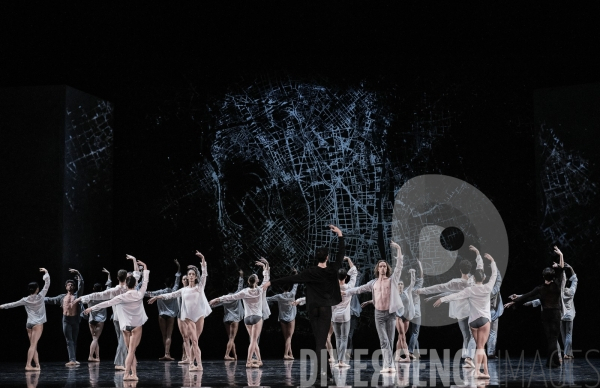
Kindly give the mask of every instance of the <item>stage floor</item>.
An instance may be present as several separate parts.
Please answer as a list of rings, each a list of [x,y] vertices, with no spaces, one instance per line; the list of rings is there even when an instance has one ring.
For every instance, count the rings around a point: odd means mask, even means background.
[[[115,371],[112,362],[91,363],[83,362],[78,367],[68,368],[62,363],[52,362],[42,363],[40,372],[26,372],[22,363],[0,363],[0,387],[56,387],[109,387],[202,386],[226,387],[263,386],[275,387],[288,386],[309,386],[310,374],[306,372],[307,362],[275,360],[265,360],[262,368],[246,368],[244,362],[209,360],[203,362],[203,372],[190,372],[187,366],[181,366],[174,362],[166,362],[143,360],[138,363],[139,382],[123,381],[123,372]],[[380,374],[375,371],[371,362],[354,362],[349,369],[334,370],[335,382],[328,382],[329,386],[508,386],[528,387],[541,386],[549,387],[568,386],[595,387],[600,381],[600,359],[588,359],[582,358],[566,361],[561,368],[551,370],[542,367],[539,358],[493,360],[489,361],[490,380],[479,380],[472,378],[472,372],[459,366],[436,364],[426,360],[405,364],[397,363],[397,374]]]

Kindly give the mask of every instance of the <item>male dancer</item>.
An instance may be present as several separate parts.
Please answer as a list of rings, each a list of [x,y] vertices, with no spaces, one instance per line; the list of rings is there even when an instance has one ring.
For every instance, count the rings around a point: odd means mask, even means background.
[[[94,293],[75,299],[72,303],[79,303],[77,302],[87,303],[91,300],[109,300],[128,291],[125,281],[129,274],[126,270],[122,269],[117,272],[118,285],[105,291]],[[118,345],[114,362],[116,370],[125,370],[125,362],[127,355],[127,349],[119,322],[119,316],[120,308],[118,304],[113,307],[113,322],[118,341]],[[136,259],[132,256],[126,254],[126,258],[133,261],[134,271],[132,275],[139,281],[140,274],[137,270]]]
[[[77,298],[84,293],[84,280],[78,270],[74,269],[69,269],[70,272],[75,274],[75,278],[78,282],[77,287],[77,291],[75,291],[75,281],[70,279],[66,281],[65,286],[67,293],[59,295],[55,297],[47,297],[43,300],[46,304],[62,306],[63,314],[63,331],[67,344],[69,360],[64,366],[71,367],[81,364],[76,359],[77,340],[81,318],[81,304],[72,302]]]
[[[468,324],[469,310],[469,301],[465,299],[450,301],[449,313],[449,317],[457,320],[463,336],[463,347],[462,356],[465,360],[465,367],[476,367],[472,361],[475,349],[475,342]],[[461,277],[453,279],[446,283],[435,285],[428,287],[420,288],[417,292],[421,294],[452,293],[459,292],[475,284],[469,273],[473,265],[467,260],[462,260],[459,265]],[[483,269],[483,261],[479,252],[472,244],[469,249],[476,253],[476,269]]]
[[[322,352],[325,348],[329,328],[331,324],[332,311],[331,307],[340,303],[342,299],[337,275],[345,254],[345,245],[342,231],[334,225],[329,225],[330,230],[338,236],[337,260],[328,264],[329,250],[325,247],[317,248],[315,256],[318,262],[317,266],[307,268],[298,274],[267,282],[262,286],[265,290],[271,285],[278,285],[300,283],[305,283],[306,289],[306,300],[310,323],[315,339],[315,345],[317,357],[317,377],[326,372],[322,370],[322,363],[327,361],[323,357]],[[326,363],[326,371],[328,379],[333,379],[329,363]]]

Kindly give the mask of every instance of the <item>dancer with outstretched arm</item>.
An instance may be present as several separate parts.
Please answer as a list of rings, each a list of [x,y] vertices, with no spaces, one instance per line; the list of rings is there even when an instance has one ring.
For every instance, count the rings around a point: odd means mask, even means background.
[[[119,319],[120,327],[123,332],[124,340],[128,350],[127,357],[125,363],[125,374],[122,380],[138,380],[137,371],[137,360],[135,354],[136,349],[140,342],[142,335],[142,326],[148,319],[143,306],[143,300],[149,279],[149,271],[145,263],[136,260],[137,264],[143,266],[143,281],[141,287],[137,290],[137,279],[131,275],[126,278],[127,292],[119,295],[109,300],[87,308],[84,312],[85,314],[112,306],[119,305],[120,307]]]
[[[328,378],[332,379],[331,369],[327,362],[322,366],[323,357],[321,353],[325,347],[328,331],[331,324],[332,311],[331,307],[339,304],[342,300],[337,274],[345,255],[345,245],[342,231],[337,226],[329,225],[330,231],[338,235],[338,248],[336,262],[329,262],[329,250],[325,247],[317,248],[315,255],[318,264],[305,269],[298,274],[278,279],[268,282],[263,286],[265,290],[270,284],[279,286],[285,284],[304,283],[306,287],[306,300],[309,318],[315,341],[315,347],[317,358],[316,376],[320,377],[322,373],[326,373]],[[322,370],[324,365],[327,370]]]
[[[37,345],[43,331],[43,325],[47,320],[44,299],[50,285],[50,276],[48,272],[45,268],[39,268],[40,272],[44,272],[43,281],[44,279],[44,286],[40,292],[38,282],[30,282],[28,286],[29,296],[25,297],[18,301],[0,305],[0,309],[7,309],[20,306],[24,306],[27,314],[27,318],[26,327],[30,343],[27,355],[26,370],[40,370],[39,359],[37,349]]]
[[[235,340],[239,327],[239,323],[244,317],[244,312],[242,302],[241,300],[235,300],[233,301],[216,303],[211,307],[223,306],[224,312],[223,321],[228,338],[224,360],[230,361],[237,360],[237,356],[235,344]],[[243,290],[244,286],[243,271],[239,270],[239,274],[237,290],[233,294]]]
[[[283,359],[288,360],[294,359],[291,347],[291,342],[295,327],[295,320],[297,312],[297,306],[293,303],[295,300],[295,296],[298,284],[294,284],[290,290],[290,284],[285,284],[283,287],[284,292],[267,298],[267,303],[277,303],[279,311],[278,317],[284,338],[284,354]],[[294,274],[297,274],[297,270],[293,269]]]
[[[104,325],[107,318],[107,309],[101,309],[90,314],[88,323],[91,335],[92,335],[92,342],[90,345],[90,350],[88,358],[88,362],[100,362],[99,351],[99,339],[103,331]],[[105,282],[106,289],[111,289],[112,283],[109,271],[104,268],[103,267],[102,272],[107,274],[108,278],[106,284]],[[93,287],[93,292],[101,292],[103,287],[101,283],[95,283]],[[92,300],[87,303],[88,307],[91,307],[102,302],[99,300]]]

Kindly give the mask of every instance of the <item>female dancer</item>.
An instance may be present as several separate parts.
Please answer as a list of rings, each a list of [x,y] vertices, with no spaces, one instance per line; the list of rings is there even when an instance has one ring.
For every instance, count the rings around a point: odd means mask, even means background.
[[[143,266],[143,283],[139,290],[136,290],[137,282],[135,276],[128,276],[126,280],[128,291],[111,299],[87,308],[84,312],[85,314],[115,305],[120,305],[119,318],[120,327],[123,333],[128,352],[125,364],[125,374],[123,380],[138,380],[137,373],[137,360],[135,356],[136,349],[140,342],[142,334],[142,326],[147,320],[143,305],[143,299],[146,291],[149,278],[149,272],[145,263],[137,260],[137,264]],[[127,256],[135,260],[133,256]]]
[[[224,306],[224,315],[223,320],[228,338],[228,342],[224,359],[229,361],[233,360],[237,360],[237,355],[235,345],[235,340],[239,326],[239,322],[243,319],[243,309],[242,302],[239,300],[228,302],[221,302],[214,305],[213,307]],[[244,284],[243,271],[239,269],[238,289],[237,287],[236,293],[242,290]]]
[[[193,266],[188,266],[187,278],[188,280],[188,286],[171,293],[164,294],[153,297],[147,302],[151,304],[158,299],[170,300],[181,296],[181,316],[184,340],[184,346],[190,365],[189,371],[198,371],[203,370],[201,359],[201,352],[198,344],[199,338],[203,330],[204,322],[204,318],[212,312],[204,293],[204,289],[206,284],[207,270],[207,264],[204,257],[200,252],[196,251],[196,255],[201,259],[201,264],[202,274],[200,275],[197,268]],[[198,365],[193,365],[195,360]],[[190,340],[192,343],[190,347]]]
[[[174,324],[174,319],[178,316],[179,310],[178,300],[171,300],[167,301],[159,300],[157,304],[159,316],[158,319],[163,341],[163,345],[165,350],[164,356],[158,359],[162,361],[173,361],[174,359],[170,355],[171,338]],[[165,279],[165,288],[159,290],[146,292],[146,297],[153,297],[159,295],[173,292],[178,290],[180,278],[181,278],[180,265],[176,259],[174,261],[177,267],[177,271],[175,275],[175,280],[169,277]]]
[[[244,322],[250,337],[250,344],[248,350],[247,362],[246,367],[258,367],[262,366],[262,362],[258,342],[258,338],[261,332],[263,323],[263,288],[257,284],[258,280],[257,275],[253,274],[248,279],[249,286],[234,294],[221,296],[210,301],[211,306],[215,305],[220,302],[228,302],[241,299],[244,303]],[[269,274],[263,262],[257,261],[256,265],[263,267],[263,284],[269,281]],[[257,360],[252,360],[254,354]]]
[[[347,361],[346,352],[348,341],[348,336],[350,328],[350,303],[352,299],[352,295],[344,295],[341,302],[337,305],[331,307],[332,311],[332,323],[336,341],[337,362],[332,366],[342,368],[350,367],[345,361]],[[345,255],[344,260],[348,262],[350,268],[347,272],[345,269],[338,269],[338,278],[341,292],[343,291],[354,288],[356,282],[357,270],[350,258]],[[350,276],[350,281],[346,283],[346,276]]]
[[[40,370],[40,366],[37,349],[37,344],[43,332],[43,325],[46,321],[46,315],[44,299],[50,285],[50,277],[46,268],[39,268],[40,272],[44,272],[43,281],[44,279],[44,287],[40,292],[38,282],[32,282],[28,284],[29,296],[25,297],[18,301],[0,305],[0,309],[7,309],[19,306],[24,306],[28,316],[26,324],[27,331],[30,342],[30,346],[28,350],[25,370]],[[32,361],[36,364],[33,366]]]
[[[185,335],[184,322],[181,318],[181,307],[182,301],[180,295],[177,299],[178,310],[177,315],[177,322],[179,330],[182,336],[182,358],[179,362],[179,364],[187,364],[189,363],[185,344],[187,340],[189,346],[189,341]],[[184,274],[181,280],[183,287],[187,287],[189,283],[187,278],[187,274]]]
[[[397,250],[396,265],[392,274],[392,269],[385,260],[379,260],[374,268],[374,274],[378,277],[363,286],[352,288],[342,292],[342,296],[368,292],[372,292],[374,300],[376,328],[379,336],[383,357],[383,368],[380,373],[395,373],[396,370],[393,363],[392,349],[392,345],[394,337],[394,325],[396,312],[402,305],[402,301],[396,287],[400,279],[403,265],[403,258],[400,246],[392,240],[389,245]]]
[[[434,303],[434,307],[440,306],[442,302],[448,302],[454,300],[467,299],[469,302],[469,325],[476,344],[475,365],[475,378],[489,378],[489,376],[485,346],[489,336],[491,319],[490,304],[490,294],[495,284],[497,275],[497,268],[493,258],[487,253],[483,256],[491,262],[492,273],[490,279],[485,285],[482,283],[485,277],[483,269],[477,269],[474,274],[475,285],[466,288],[462,291],[442,297]],[[485,372],[479,371],[482,365]]]
[[[297,311],[296,305],[292,303],[294,302],[298,284],[296,282],[290,290],[288,284],[283,285],[284,292],[267,298],[267,303],[271,303],[275,302],[278,303],[279,313],[278,319],[280,323],[285,342],[285,347],[283,359],[288,360],[294,359],[291,347],[291,341],[295,327],[295,319]],[[297,274],[297,270],[295,268],[292,273]]]
[[[555,246],[553,251],[560,256],[559,264],[554,263],[554,269],[548,267],[543,270],[542,275],[544,279],[544,283],[531,291],[518,297],[514,294],[510,296],[513,301],[504,305],[505,309],[513,305],[519,305],[532,300],[539,299],[542,307],[542,322],[547,342],[547,352],[548,350],[546,365],[548,367],[560,367],[559,352],[557,345],[560,326],[562,303],[561,305],[562,285],[562,273],[564,269],[564,260],[562,252]]]
[[[107,309],[105,308],[91,313],[89,319],[89,327],[92,337],[92,342],[90,346],[90,354],[89,352],[88,362],[100,362],[99,353],[99,338],[103,330],[104,325],[107,318]],[[107,289],[111,288],[112,284],[109,271],[104,268],[103,267],[102,272],[107,273],[108,277],[106,284]],[[93,292],[102,292],[102,285],[99,283],[95,283],[93,287]],[[91,307],[102,302],[101,300],[91,300],[86,304]]]

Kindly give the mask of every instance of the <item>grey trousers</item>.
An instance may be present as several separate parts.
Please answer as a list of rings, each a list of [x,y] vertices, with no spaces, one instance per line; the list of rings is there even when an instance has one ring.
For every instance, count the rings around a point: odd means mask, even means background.
[[[126,345],[124,341],[124,336],[120,328],[119,322],[113,319],[113,322],[115,329],[118,341],[118,345],[114,361],[114,365],[124,366],[127,355],[127,349]]]
[[[349,333],[348,336],[348,343],[347,348],[349,351],[351,355],[352,353],[354,348],[353,341],[353,336],[358,326],[359,321],[359,317],[356,316],[351,314],[350,327]]]
[[[572,347],[572,341],[573,321],[561,320],[560,325],[560,330],[563,343],[564,347],[564,354],[569,356],[573,356]]]
[[[468,317],[457,321],[459,325],[463,338],[463,345],[462,358],[469,358],[473,359],[474,357],[476,346],[475,341],[472,335],[468,322]]]
[[[393,345],[395,330],[396,314],[388,311],[382,311],[375,309],[375,322],[376,328],[380,341],[380,346],[382,351],[383,361],[383,368],[390,368],[394,367],[393,360]]]
[[[346,322],[332,322],[336,342],[337,362],[345,362],[348,358],[346,355],[347,346],[348,342],[348,335],[350,330],[351,320]]]
[[[487,356],[491,356],[495,355],[498,332],[498,326],[499,318],[494,321],[491,322],[489,336],[487,344]]]
[[[69,361],[76,362],[76,356],[77,340],[79,331],[80,317],[78,316],[67,316],[63,315],[63,321],[62,319],[63,328],[63,332],[66,340],[68,353],[69,357]]]
[[[414,354],[414,350],[416,347],[418,353],[419,346],[418,339],[421,323],[421,317],[416,317],[410,322],[409,329],[408,333],[409,337],[408,349],[410,354]]]

